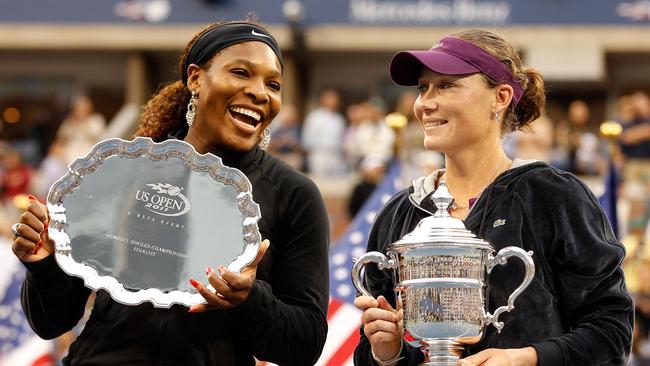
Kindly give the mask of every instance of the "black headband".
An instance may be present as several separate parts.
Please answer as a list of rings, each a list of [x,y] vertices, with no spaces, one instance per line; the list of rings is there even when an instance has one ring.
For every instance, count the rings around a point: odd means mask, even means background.
[[[262,28],[253,24],[242,22],[228,23],[211,29],[202,34],[193,44],[188,54],[182,74],[182,79],[184,86],[187,82],[187,69],[192,63],[201,66],[207,62],[214,54],[227,47],[237,44],[249,41],[259,41],[265,43],[274,51],[283,69],[283,60],[280,49],[276,41],[272,35]]]

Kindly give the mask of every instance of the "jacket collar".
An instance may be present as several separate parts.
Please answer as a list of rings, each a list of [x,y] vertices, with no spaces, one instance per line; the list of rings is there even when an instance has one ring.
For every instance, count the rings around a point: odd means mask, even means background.
[[[431,214],[435,213],[436,209],[430,199],[429,199],[437,187],[439,179],[444,173],[446,169],[439,169],[426,176],[417,178],[412,181],[412,191],[409,196],[409,200],[417,207]],[[489,190],[494,186],[501,186],[505,189],[510,182],[524,172],[543,164],[537,160],[514,159],[510,169],[499,175],[484,191],[485,192]],[[470,209],[470,214],[479,203],[478,199],[483,196],[483,191],[477,198],[477,204]]]

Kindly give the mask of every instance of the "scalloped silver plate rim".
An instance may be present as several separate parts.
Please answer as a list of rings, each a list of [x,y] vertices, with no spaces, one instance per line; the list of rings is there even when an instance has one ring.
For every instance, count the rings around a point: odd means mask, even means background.
[[[47,207],[54,215],[49,215],[52,222],[47,232],[55,243],[55,259],[64,272],[83,279],[85,286],[95,291],[103,289],[107,291],[115,301],[127,305],[138,305],[149,301],[155,308],[169,308],[175,304],[190,306],[206,302],[200,294],[177,290],[168,292],[164,292],[155,288],[142,289],[137,291],[127,290],[116,278],[109,276],[100,276],[94,268],[88,265],[74,261],[71,255],[70,240],[65,230],[56,230],[57,224],[64,228],[67,224],[64,205],[51,201],[59,186],[79,176],[79,184],[70,192],[63,194],[60,201],[64,202],[66,196],[76,191],[83,181],[83,177],[70,168],[97,155],[100,165],[87,174],[91,174],[100,168],[105,158],[115,156],[126,158],[147,157],[151,158],[150,151],[153,146],[175,145],[179,147],[176,151],[186,155],[191,152],[193,159],[208,159],[219,168],[236,174],[246,182],[247,189],[242,190],[234,184],[230,184],[238,193],[238,198],[243,195],[244,199],[238,199],[238,207],[243,216],[246,227],[255,237],[254,243],[247,243],[242,235],[244,250],[227,268],[232,271],[239,272],[256,258],[259,249],[261,236],[257,223],[261,217],[259,205],[252,198],[252,185],[247,177],[238,169],[224,165],[219,157],[209,153],[199,154],[192,145],[180,140],[168,140],[158,143],[154,142],[151,138],[138,137],[133,140],[126,140],[118,138],[107,139],[97,143],[85,157],[77,159],[70,163],[66,174],[52,185],[47,197]],[[115,143],[121,144],[118,153],[101,158],[99,154],[102,148],[109,145],[114,148]],[[144,154],[139,154],[135,156],[127,156],[127,150],[144,142],[147,146]],[[182,163],[191,168],[187,163],[184,158]],[[252,215],[246,212],[252,208]],[[218,184],[228,184],[214,180]],[[247,210],[245,205],[250,205]],[[197,172],[201,171],[192,169]]]

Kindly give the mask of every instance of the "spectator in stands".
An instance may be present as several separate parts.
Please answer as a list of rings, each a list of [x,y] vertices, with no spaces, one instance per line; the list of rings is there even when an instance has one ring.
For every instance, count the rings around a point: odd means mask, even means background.
[[[591,115],[590,109],[587,103],[582,100],[575,100],[570,103],[568,110],[567,117],[569,125],[569,144],[570,164],[569,171],[579,175],[602,175],[606,168],[606,161],[603,152],[603,146],[598,136],[589,130],[589,123]]]
[[[372,194],[382,180],[387,167],[386,166],[387,161],[381,155],[369,155],[364,157],[359,167],[360,180],[354,187],[348,203],[348,212],[350,219],[353,219],[361,209],[366,201]]]
[[[385,120],[386,114],[386,107],[384,101],[379,98],[371,98],[367,104],[368,111],[366,120],[361,123],[356,130],[355,141],[354,145],[357,147],[358,154],[362,160],[371,155],[375,159],[380,159],[384,161],[388,161],[392,158],[394,153],[395,133],[392,128],[387,125]]]
[[[517,135],[515,149],[515,157],[522,159],[533,159],[546,162],[550,162],[552,152],[553,136],[553,125],[551,121],[545,114],[529,124],[530,130],[526,131],[518,131],[514,133]]]
[[[295,168],[301,170],[303,169],[303,150],[300,141],[300,122],[297,108],[291,104],[285,104],[274,122],[274,128],[272,128],[271,137],[268,149],[269,152],[277,156]]]
[[[5,145],[5,149],[2,153],[2,157],[3,173],[0,182],[0,191],[2,195],[2,201],[10,204],[12,199],[16,196],[21,194],[25,194],[30,191],[32,180],[32,169],[24,163],[23,159],[19,151],[9,145]]]
[[[362,103],[355,103],[348,106],[346,110],[347,127],[344,136],[344,154],[348,165],[353,171],[358,169],[363,158],[363,154],[358,144],[358,139],[357,134],[362,124],[366,122],[369,118],[369,106],[367,102]]]
[[[630,204],[628,231],[641,238],[648,222],[650,217],[650,98],[645,92],[637,91],[631,95],[630,100],[632,119],[622,121],[623,131],[620,137],[621,150],[625,159],[623,170],[624,189],[625,195]]]
[[[343,140],[345,128],[345,121],[343,117],[339,112],[340,98],[338,92],[332,89],[327,89],[320,94],[319,107],[309,112],[305,119],[302,134],[302,143],[307,155],[307,161],[308,171],[312,174],[318,176],[336,176],[344,174],[348,171],[343,155]]]
[[[50,145],[47,155],[38,168],[36,176],[37,178],[34,186],[34,190],[37,197],[44,201],[52,184],[65,175],[68,170],[68,166],[66,162],[66,144],[64,140],[60,138],[56,138]]]
[[[104,117],[94,111],[94,107],[90,98],[84,95],[78,95],[73,98],[71,104],[71,109],[68,115],[61,124],[57,131],[56,138],[63,140],[66,146],[65,159],[66,163],[70,163],[77,158],[82,157],[89,153],[92,147],[103,138],[106,127]]]

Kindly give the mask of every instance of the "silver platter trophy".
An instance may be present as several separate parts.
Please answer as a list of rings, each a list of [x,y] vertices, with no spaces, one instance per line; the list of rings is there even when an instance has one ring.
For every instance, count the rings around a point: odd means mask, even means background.
[[[431,366],[455,366],[465,346],[477,343],[482,337],[484,327],[493,324],[499,333],[505,324],[498,321],[501,313],[514,309],[514,301],[533,280],[535,269],[531,253],[514,246],[502,248],[495,256],[493,246],[467,231],[462,221],[449,215],[447,210],[453,199],[442,181],[432,198],[437,208],[435,215],[421,220],[413,231],[388,247],[387,256],[379,252],[367,252],[353,266],[352,277],[355,287],[365,296],[372,296],[361,279],[361,273],[364,266],[375,262],[380,270],[390,269],[396,272],[396,293],[402,300],[404,316],[404,329],[416,342],[409,342],[415,346],[421,346],[428,356],[429,361],[423,364]],[[493,314],[485,312],[486,276],[496,264],[505,265],[509,257],[515,256],[525,263],[525,276],[523,281],[508,298],[507,305],[497,308]]]
[[[188,283],[189,278],[204,278],[206,267],[222,264],[232,271],[239,271],[256,258],[261,238],[257,224],[260,217],[259,206],[253,201],[250,182],[241,171],[223,165],[221,159],[211,154],[200,155],[186,142],[172,139],[158,144],[147,138],[137,138],[132,141],[110,139],[98,143],[86,157],[78,159],[70,164],[68,173],[53,185],[47,197],[47,205],[50,216],[49,235],[55,243],[55,257],[60,267],[69,274],[83,278],[86,286],[94,290],[106,289],[117,302],[130,305],[151,302],[155,307],[168,308],[173,304],[191,306],[205,301]]]

